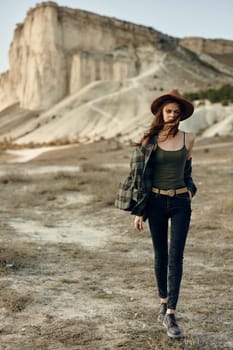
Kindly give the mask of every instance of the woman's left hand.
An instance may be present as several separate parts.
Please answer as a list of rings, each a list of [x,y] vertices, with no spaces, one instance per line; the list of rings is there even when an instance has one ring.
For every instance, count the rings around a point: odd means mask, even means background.
[[[135,229],[139,232],[143,231],[143,216],[135,216],[134,223],[134,225]]]

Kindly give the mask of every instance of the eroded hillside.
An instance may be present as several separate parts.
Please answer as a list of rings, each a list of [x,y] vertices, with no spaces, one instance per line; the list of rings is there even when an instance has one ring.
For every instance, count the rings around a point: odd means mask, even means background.
[[[233,84],[233,68],[221,58],[232,54],[232,42],[210,41],[180,40],[159,32],[151,28],[79,10],[62,7],[52,2],[44,2],[29,11],[23,23],[17,26],[10,49],[10,70],[0,76],[0,140],[7,139],[15,143],[43,143],[56,141],[67,142],[91,140],[121,136],[120,140],[128,140],[137,136],[139,127],[151,121],[149,106],[152,100],[162,92],[177,88],[182,92],[213,86],[220,86],[224,83]],[[208,118],[210,107],[208,106],[202,109],[204,122],[206,126],[223,121],[226,117],[230,120],[228,130],[232,130],[232,108],[224,109],[216,116],[215,105],[212,112],[212,116]],[[195,122],[194,131],[204,129]],[[215,53],[219,58],[212,52],[215,46],[219,49]]]

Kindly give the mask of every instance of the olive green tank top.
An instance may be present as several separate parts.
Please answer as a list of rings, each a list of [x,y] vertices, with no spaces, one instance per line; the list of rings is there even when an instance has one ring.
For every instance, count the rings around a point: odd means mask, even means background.
[[[175,151],[165,150],[157,146],[156,150],[152,153],[153,181],[153,187],[166,190],[169,189],[174,189],[181,188],[186,186],[184,180],[184,172],[187,154],[187,150],[185,144],[185,132],[184,135],[184,144],[182,148]]]

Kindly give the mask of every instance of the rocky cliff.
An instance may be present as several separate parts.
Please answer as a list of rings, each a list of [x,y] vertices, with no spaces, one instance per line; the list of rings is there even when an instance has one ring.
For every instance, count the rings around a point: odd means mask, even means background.
[[[53,2],[45,2],[28,11],[25,21],[17,26],[9,52],[10,62],[10,70],[0,76],[0,131],[1,139],[6,137],[22,143],[31,142],[50,142],[56,139],[73,139],[111,137],[117,134],[134,135],[143,118],[149,121],[151,117],[148,106],[154,97],[164,91],[176,87],[183,91],[191,90],[233,82],[233,67],[226,60],[226,55],[232,55],[232,42],[218,41],[218,54],[225,57],[225,61],[216,57],[214,47],[217,41],[207,41],[200,39],[179,40],[150,28],[111,18],[101,16],[91,13],[59,6]]]
[[[180,40],[180,44],[190,50],[199,54],[203,53],[213,55],[217,55],[221,56],[226,55],[233,55],[233,43],[231,40],[215,39],[207,39],[196,37],[187,37]]]
[[[207,39],[195,37],[187,37],[180,40],[180,45],[194,52],[203,58],[206,56],[210,58],[210,57],[225,65],[229,68],[233,68],[233,41],[229,40],[217,39]]]
[[[85,85],[95,80],[123,80],[141,73],[154,62],[153,46],[161,42],[162,35],[153,30],[148,28],[82,11],[59,7],[56,3],[48,2],[39,4],[28,12],[24,23],[17,26],[10,49],[10,72],[1,78],[0,84],[1,93],[7,84],[14,93],[12,97],[8,92],[1,94],[0,110],[14,102],[20,102],[21,107],[31,109],[46,109],[67,95],[75,92]],[[169,38],[164,36],[164,41],[169,41]]]

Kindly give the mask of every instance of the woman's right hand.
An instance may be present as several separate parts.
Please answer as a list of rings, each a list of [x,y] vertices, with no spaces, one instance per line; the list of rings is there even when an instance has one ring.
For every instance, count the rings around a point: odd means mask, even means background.
[[[134,223],[134,225],[135,229],[139,232],[143,231],[143,216],[135,216]]]

